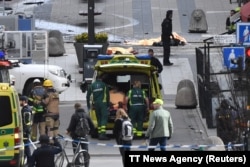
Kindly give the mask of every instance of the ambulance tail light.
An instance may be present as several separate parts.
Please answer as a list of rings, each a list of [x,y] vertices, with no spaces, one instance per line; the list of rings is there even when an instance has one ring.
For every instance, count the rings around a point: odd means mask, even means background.
[[[18,163],[19,162],[15,159],[13,159],[8,163],[12,166],[16,166]]]
[[[14,143],[16,147],[19,146],[20,146],[21,142],[21,137],[20,128],[18,127],[17,126],[14,130]],[[17,147],[16,149],[18,149]]]

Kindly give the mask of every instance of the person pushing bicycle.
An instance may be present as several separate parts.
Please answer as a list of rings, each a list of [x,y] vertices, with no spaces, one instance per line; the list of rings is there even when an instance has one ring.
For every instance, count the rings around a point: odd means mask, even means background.
[[[81,148],[86,150],[88,153],[88,143],[85,143],[89,141],[88,140],[87,135],[85,136],[77,136],[77,133],[76,135],[75,131],[77,124],[78,120],[79,122],[78,115],[79,115],[83,116],[87,121],[90,132],[93,132],[95,129],[94,125],[90,117],[89,116],[81,106],[81,104],[79,103],[75,103],[74,108],[75,108],[75,112],[72,116],[68,127],[66,131],[66,134],[71,136],[73,140],[72,144],[73,148],[74,155],[76,153],[76,149],[75,146],[79,143],[77,142],[81,142]],[[89,167],[89,161],[86,161],[84,165],[85,167]],[[79,161],[78,159],[75,161]],[[79,138],[82,137],[84,138]]]

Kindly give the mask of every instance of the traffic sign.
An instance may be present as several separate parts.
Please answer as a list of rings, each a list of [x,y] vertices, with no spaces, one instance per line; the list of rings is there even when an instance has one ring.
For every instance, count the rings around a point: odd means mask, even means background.
[[[214,43],[221,44],[229,44],[236,43],[236,36],[234,35],[214,35],[213,37]]]
[[[236,42],[243,45],[250,45],[250,22],[245,22],[243,23],[237,23],[236,39]]]
[[[240,57],[244,58],[243,59],[243,62],[245,62],[245,48],[243,47],[224,47],[223,50],[224,66],[225,66],[229,69],[235,69],[239,66],[236,64],[232,63],[232,60],[236,60]],[[243,70],[245,67],[245,63],[241,63],[243,64]]]

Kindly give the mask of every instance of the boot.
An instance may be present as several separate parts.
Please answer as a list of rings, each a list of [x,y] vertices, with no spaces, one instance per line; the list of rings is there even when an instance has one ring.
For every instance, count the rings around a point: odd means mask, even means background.
[[[106,134],[100,134],[98,139],[101,140],[110,140],[109,137],[106,136]]]

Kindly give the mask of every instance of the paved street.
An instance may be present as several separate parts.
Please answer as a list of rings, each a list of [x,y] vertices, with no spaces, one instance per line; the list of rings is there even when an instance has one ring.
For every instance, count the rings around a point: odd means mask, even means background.
[[[202,40],[209,35],[218,34],[225,32],[225,22],[230,10],[236,7],[237,3],[229,4],[229,0],[133,0],[96,0],[95,8],[102,11],[102,15],[95,17],[95,32],[104,31],[110,34],[110,40],[115,41],[121,41],[122,43],[110,43],[111,46],[132,47],[140,53],[147,53],[148,46],[126,45],[122,41],[135,41],[143,39],[156,38],[160,36],[161,32],[161,23],[168,9],[174,10],[173,17],[173,30],[185,38],[189,42],[184,46],[172,47],[171,60],[175,65],[169,67],[165,66],[159,78],[163,86],[162,94],[163,92],[165,102],[164,107],[170,111],[172,115],[174,124],[174,135],[168,144],[178,144],[182,145],[199,144],[204,144],[204,140],[207,136],[216,135],[216,129],[207,129],[205,121],[200,115],[199,108],[191,110],[183,109],[184,110],[176,109],[175,104],[175,99],[178,83],[184,79],[190,79],[196,86],[196,72],[195,47],[203,46]],[[82,10],[87,10],[87,0],[45,0],[44,4],[35,8],[36,22],[37,29],[57,29],[66,34],[76,34],[87,31],[87,25],[88,21],[86,16],[79,16],[78,12]],[[62,66],[66,71],[72,75],[73,81],[70,88],[60,95],[61,103],[61,124],[60,131],[63,133],[69,122],[69,116],[73,109],[73,105],[77,100],[85,104],[86,94],[80,91],[79,84],[82,80],[82,76],[78,71],[78,64],[74,48],[72,43],[65,43],[66,52],[64,56],[50,58],[49,63]],[[91,160],[91,166],[110,166],[110,163],[115,164],[111,166],[122,166],[117,148],[92,144],[90,147],[90,152],[93,156],[93,160]],[[203,34],[197,33],[189,33],[188,30],[191,14],[194,9],[201,9],[205,12],[208,25],[208,32]],[[162,62],[162,47],[149,47],[154,49],[156,55]],[[22,7],[21,0],[16,2],[7,2],[14,7]],[[143,141],[139,140],[132,143],[135,145],[141,145]],[[114,140],[102,142],[103,144],[114,143]],[[113,153],[114,155],[107,156],[106,153]],[[93,139],[92,142],[99,142]]]

